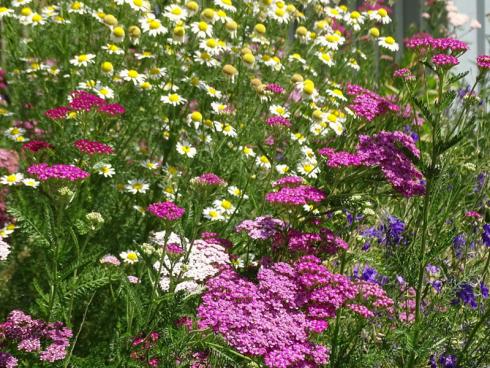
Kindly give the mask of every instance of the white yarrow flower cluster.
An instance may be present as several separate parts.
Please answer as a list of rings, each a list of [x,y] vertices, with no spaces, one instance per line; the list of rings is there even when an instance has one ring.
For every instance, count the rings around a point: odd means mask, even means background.
[[[0,238],[0,261],[5,261],[10,253],[10,248],[9,244],[4,241],[4,240]]]
[[[191,246],[187,239],[180,237],[172,232],[168,237],[167,244],[177,244],[182,247],[188,256],[186,261],[183,253],[181,258],[176,260],[166,254],[163,259],[163,265],[161,268],[161,273],[160,286],[162,290],[168,291],[170,287],[170,279],[177,284],[175,288],[175,292],[182,291],[189,293],[196,293],[203,289],[205,280],[217,274],[222,266],[230,263],[229,257],[224,247],[209,240],[195,240]],[[153,233],[151,241],[162,248],[165,241],[165,231]],[[160,270],[160,262],[155,262],[154,267],[156,270]]]

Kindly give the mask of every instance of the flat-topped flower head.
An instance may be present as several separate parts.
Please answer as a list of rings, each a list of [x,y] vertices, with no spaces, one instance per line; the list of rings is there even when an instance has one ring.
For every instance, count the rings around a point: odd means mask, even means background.
[[[148,207],[148,211],[154,215],[162,219],[173,221],[180,219],[185,213],[185,209],[177,206],[172,202],[166,201],[168,202],[162,202],[150,204]]]
[[[490,55],[481,55],[477,57],[477,64],[479,68],[483,70],[487,70],[490,69]]]
[[[103,143],[95,141],[91,141],[83,139],[82,139],[75,141],[74,146],[81,152],[82,152],[86,153],[90,155],[99,154],[111,154],[113,151],[112,147]]]
[[[433,64],[437,66],[438,67],[446,68],[447,69],[459,64],[459,60],[454,56],[445,54],[438,54],[433,56],[431,60]]]
[[[82,180],[88,177],[90,174],[82,169],[78,167],[73,165],[59,164],[50,165],[46,163],[41,163],[30,166],[27,170],[28,173],[34,176],[41,181],[45,181],[49,179],[56,179],[73,181]]]
[[[221,178],[217,175],[213,173],[205,173],[201,175],[190,180],[194,184],[209,186],[224,186],[227,184],[226,181]]]
[[[269,203],[278,204],[300,206],[311,203],[316,203],[320,202],[326,198],[325,193],[320,190],[310,186],[306,185],[302,185],[295,187],[283,187],[276,192],[267,193],[265,198]]]

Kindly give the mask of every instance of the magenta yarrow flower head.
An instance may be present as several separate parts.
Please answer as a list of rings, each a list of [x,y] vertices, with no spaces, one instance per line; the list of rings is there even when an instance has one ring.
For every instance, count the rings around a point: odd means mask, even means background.
[[[54,147],[49,143],[44,141],[34,140],[30,141],[23,144],[22,149],[28,150],[32,152],[37,152],[44,149],[50,148]]]
[[[269,83],[265,86],[265,90],[270,91],[275,94],[280,94],[284,93],[285,89],[281,86],[279,84],[273,83]]]
[[[379,286],[353,282],[346,276],[332,273],[322,264],[321,260],[313,256],[305,256],[292,265],[280,262],[262,266],[257,275],[258,284],[245,280],[229,267],[207,282],[207,290],[198,309],[198,327],[209,328],[218,333],[233,347],[243,354],[261,357],[269,368],[281,368],[316,367],[327,363],[329,356],[328,350],[325,346],[317,344],[314,337],[328,328],[328,319],[335,318],[338,308],[353,306],[349,308],[366,317],[372,318],[383,311],[391,313],[393,302]]]
[[[416,168],[408,157],[396,146],[401,145],[417,158],[420,157],[420,153],[412,137],[402,132],[389,132],[383,131],[372,136],[361,135],[359,138],[360,142],[355,153],[343,152],[337,152],[333,149],[328,147],[320,150],[320,153],[328,158],[327,162],[327,166],[331,167],[348,166],[366,166],[370,167],[377,166],[381,169],[385,177],[399,193],[407,197],[425,194],[425,180],[422,173]]]
[[[308,185],[301,185],[296,187],[283,187],[275,192],[271,192],[266,194],[265,199],[270,203],[277,204],[298,206],[307,204],[312,203],[316,203],[320,202],[326,198],[325,192]]]
[[[459,64],[459,60],[454,56],[445,54],[438,54],[433,56],[431,60],[434,65],[447,69]]]
[[[170,221],[174,221],[179,219],[183,216],[185,212],[184,208],[179,207],[172,202],[166,201],[168,202],[161,202],[150,204],[148,207],[148,211],[154,215],[162,219]]]
[[[97,96],[82,90],[77,90],[72,92],[70,97],[71,101],[69,103],[69,108],[78,111],[90,111],[93,107],[97,107],[102,106],[106,104],[105,100]]]
[[[51,362],[59,361],[65,358],[70,343],[70,339],[73,335],[71,330],[65,326],[60,322],[48,323],[41,320],[37,320],[19,310],[14,310],[8,316],[6,321],[0,324],[0,335],[12,342],[16,342],[18,350],[26,352],[39,352],[39,360],[53,363]],[[15,365],[10,366],[15,367]]]
[[[287,127],[291,127],[292,124],[291,123],[287,118],[280,116],[272,116],[267,119],[266,124],[270,126],[277,126],[281,127],[282,126]]]
[[[184,250],[179,244],[175,243],[168,243],[166,247],[166,253],[172,255],[179,255],[183,253],[184,251]]]
[[[47,111],[46,111],[44,115],[49,118],[55,120],[65,119],[71,110],[70,108],[63,106],[59,106],[61,107],[56,107]]]
[[[217,175],[213,173],[205,173],[201,175],[190,180],[194,184],[196,184],[206,186],[224,186],[227,184],[226,181],[221,178]]]
[[[100,106],[98,110],[103,113],[106,113],[107,115],[114,116],[121,115],[125,113],[125,109],[122,105],[115,103],[113,104],[107,104]]]
[[[304,184],[305,182],[304,178],[297,176],[286,176],[280,179],[279,179],[272,183],[272,187],[284,187],[282,186],[295,187]]]
[[[41,163],[30,166],[27,170],[28,173],[36,177],[40,180],[44,181],[50,179],[57,179],[73,181],[82,180],[86,178],[91,174],[74,165],[58,164],[50,165],[46,163]]]
[[[246,232],[249,237],[253,239],[264,240],[270,239],[285,230],[286,226],[285,222],[279,219],[274,218],[270,215],[257,217],[253,220],[244,220],[234,228],[236,232]]]
[[[385,114],[389,112],[400,112],[400,107],[389,100],[368,89],[362,87],[354,84],[348,83],[347,86],[347,94],[354,97],[354,99],[348,107],[359,117],[365,118],[366,120],[371,121],[377,117]]]
[[[408,68],[402,68],[394,71],[393,76],[395,78],[401,78],[407,80],[413,80],[415,77]]]
[[[469,46],[465,42],[451,38],[434,38],[430,35],[426,33],[416,35],[409,39],[405,40],[405,47],[412,49],[431,49],[439,51],[448,51],[454,54],[459,54],[463,53],[469,49]]]
[[[84,140],[86,139],[82,139],[75,141],[74,146],[81,152],[82,152],[86,153],[90,155],[99,154],[109,154],[113,153],[113,149],[110,146],[100,142],[94,141]]]
[[[485,70],[490,69],[490,55],[481,55],[477,57],[477,64],[480,69]]]

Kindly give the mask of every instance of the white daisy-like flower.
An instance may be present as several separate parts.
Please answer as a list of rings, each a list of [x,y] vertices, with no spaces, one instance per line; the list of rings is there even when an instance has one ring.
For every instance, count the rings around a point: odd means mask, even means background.
[[[211,105],[211,107],[215,114],[222,115],[227,114],[227,105],[220,102],[212,102]]]
[[[235,197],[240,198],[247,199],[249,198],[248,195],[244,194],[243,191],[236,186],[229,186],[227,190],[229,194],[230,194]]]
[[[194,54],[194,61],[201,65],[205,65],[209,67],[215,67],[219,65],[219,61],[214,58],[210,53],[204,51],[196,50]]]
[[[11,174],[5,175],[0,178],[0,183],[6,185],[11,186],[16,185],[21,183],[24,178],[24,175],[21,173],[13,173]]]
[[[302,63],[300,64],[305,64],[306,62],[306,60],[298,53],[294,53],[288,56],[288,61],[293,62],[291,61],[296,61]]]
[[[213,32],[213,26],[203,21],[199,21],[201,22],[195,22],[191,24],[191,31],[199,38],[209,38],[212,36]]]
[[[5,17],[9,17],[13,15],[15,10],[2,6],[0,8],[0,19],[4,18]]]
[[[176,145],[176,149],[178,153],[187,157],[192,158],[197,154],[197,152],[196,148],[190,145],[189,143],[185,142],[178,142]]]
[[[146,168],[150,170],[155,170],[159,168],[160,167],[160,163],[155,161],[147,160],[146,160],[141,163],[142,167]]]
[[[341,122],[337,121],[335,122],[329,122],[329,126],[337,135],[341,135],[344,131],[345,129]]]
[[[291,138],[292,140],[297,142],[301,144],[303,144],[306,140],[306,139],[302,133],[298,132],[296,133],[291,133]]]
[[[141,193],[145,193],[149,190],[149,186],[150,187],[148,183],[141,179],[133,179],[128,181],[128,183],[125,187],[125,189],[129,192],[133,194]]]
[[[166,104],[171,104],[169,105],[177,106],[186,103],[187,100],[183,98],[183,97],[176,93],[172,93],[161,97],[161,101]]]
[[[280,164],[275,166],[275,169],[279,174],[284,175],[289,173],[290,171],[290,169],[288,165],[284,164]]]
[[[274,115],[279,116],[286,118],[287,118],[291,115],[290,114],[286,108],[280,105],[271,105],[269,108],[270,113]]]
[[[230,215],[234,212],[236,207],[229,200],[225,199],[218,199],[214,201],[213,200],[213,204],[216,209],[220,212]]]
[[[5,136],[11,139],[14,139],[19,136],[23,136],[23,134],[27,131],[23,128],[17,127],[11,127],[7,129],[6,129],[4,133]]]
[[[110,87],[104,86],[96,86],[94,89],[94,90],[99,97],[105,99],[110,99],[114,98],[114,92]]]
[[[331,33],[323,36],[318,37],[316,41],[316,43],[322,46],[326,47],[331,50],[338,50],[339,46],[343,45],[345,41],[345,38],[337,33]]]
[[[317,163],[316,160],[304,160],[299,163],[298,164],[296,168],[299,173],[307,177],[313,178],[317,178],[319,171],[320,171]]]
[[[181,7],[177,4],[173,4],[166,7],[163,16],[176,23],[182,21],[186,19],[188,15],[186,9]]]
[[[32,0],[12,0],[11,5],[11,6],[16,7],[24,6],[30,3],[31,3]]]
[[[203,216],[207,219],[211,220],[212,221],[221,221],[225,220],[225,217],[223,215],[223,213],[213,207],[208,207],[203,210]]]
[[[145,81],[146,77],[146,76],[133,69],[128,70],[126,69],[120,72],[119,75],[123,80],[133,82],[134,85],[138,85]]]
[[[326,15],[331,18],[338,19],[336,20],[341,20],[343,17],[344,12],[343,11],[340,7],[336,7],[334,8],[330,7],[326,7],[325,10]]]
[[[199,45],[201,49],[205,51],[209,54],[213,56],[219,55],[224,49],[226,45],[224,42],[218,39],[212,38],[208,38],[200,41]]]
[[[127,2],[132,9],[138,11],[145,12],[149,12],[151,8],[151,5],[148,1],[144,0],[128,0]]]
[[[75,1],[71,3],[68,8],[68,13],[85,14],[90,12],[90,8],[87,7],[83,2]]]
[[[85,67],[95,62],[95,57],[97,57],[93,54],[80,54],[69,60],[72,65],[78,66],[82,66]]]
[[[281,3],[276,3],[276,6],[271,7],[269,13],[268,11],[268,16],[276,21],[281,24],[289,22],[290,18],[289,14],[286,9],[284,5],[284,3],[280,2]],[[282,4],[283,6],[281,7],[277,6],[277,4]]]
[[[120,253],[120,257],[123,261],[125,263],[130,264],[134,264],[138,262],[140,257],[138,251],[128,250]]]
[[[142,29],[144,33],[148,33],[151,36],[156,36],[164,34],[168,32],[168,29],[162,25],[161,21],[155,17],[155,15],[150,13],[150,14],[145,15],[147,16],[143,18],[140,18],[140,24]]]
[[[364,24],[365,19],[363,15],[357,11],[352,11],[352,12],[345,15],[344,18],[345,22],[352,27],[355,31],[359,31],[361,29],[361,25]]]
[[[351,58],[347,61],[346,65],[353,69],[353,70],[358,71],[360,70],[360,67],[356,59],[355,58]]]
[[[106,177],[111,177],[115,175],[115,171],[111,164],[107,163],[99,162],[100,163],[96,163],[93,168],[95,169],[98,174],[103,176]]]
[[[22,180],[22,182],[25,186],[33,188],[37,188],[38,187],[40,183],[39,181],[32,178],[26,178]]]
[[[269,159],[264,155],[260,155],[262,156],[257,156],[256,161],[255,161],[257,166],[264,169],[269,169],[271,168],[271,164]]]
[[[239,149],[246,157],[255,157],[256,155],[256,154],[252,148],[248,146],[240,146]]]
[[[383,24],[387,24],[391,22],[391,18],[390,18],[386,9],[382,8],[379,8],[381,9],[368,11],[368,16],[369,14],[370,19],[375,20],[382,23]]]
[[[316,54],[320,61],[328,66],[332,66],[335,64],[333,60],[332,54],[328,52],[317,52]]]
[[[231,12],[235,12],[236,11],[236,7],[233,5],[232,0],[214,0],[214,3],[215,5]]]
[[[102,47],[102,49],[107,51],[109,54],[118,55],[124,54],[124,50],[122,49],[118,46],[114,44],[106,44],[106,45]]]
[[[379,37],[378,40],[378,45],[382,47],[388,49],[393,52],[395,52],[399,50],[399,46],[395,39],[393,37],[389,36],[385,37]]]
[[[328,89],[326,92],[328,95],[336,99],[338,99],[342,101],[347,101],[347,98],[346,98],[341,90],[337,88],[333,89]]]

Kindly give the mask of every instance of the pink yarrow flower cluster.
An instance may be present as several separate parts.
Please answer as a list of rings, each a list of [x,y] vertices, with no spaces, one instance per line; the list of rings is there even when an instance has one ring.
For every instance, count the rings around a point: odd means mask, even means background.
[[[90,174],[78,167],[73,165],[59,164],[50,165],[46,163],[41,163],[30,166],[27,170],[28,173],[36,177],[40,180],[44,181],[50,179],[59,179],[73,181],[86,179]]]
[[[477,57],[477,64],[479,68],[484,69],[490,69],[490,55],[481,55]]]
[[[451,67],[459,64],[459,60],[454,56],[445,54],[437,54],[433,56],[431,60],[433,64],[440,67],[449,68]]]
[[[118,104],[109,104],[103,99],[86,91],[76,90],[71,93],[68,106],[61,106],[48,110],[45,114],[46,117],[56,120],[61,119],[65,119],[71,111],[85,111],[87,112],[95,109],[100,112],[113,116],[122,115],[125,111],[124,107]]]
[[[72,331],[60,322],[48,323],[41,320],[37,320],[19,310],[14,310],[8,316],[5,322],[0,323],[0,336],[2,336],[8,341],[16,343],[19,351],[30,353],[38,353],[40,361],[49,362],[53,362],[65,359],[72,335]],[[2,363],[2,359],[11,365],[0,365],[3,367],[17,367],[16,360],[13,356],[8,357],[9,353],[4,353],[3,357],[0,353],[0,363]]]
[[[416,146],[412,137],[402,132],[389,132],[383,131],[372,136],[361,135],[359,138],[360,142],[355,153],[343,152],[338,152],[328,147],[319,151],[320,154],[328,157],[327,166],[331,167],[348,166],[379,166],[385,177],[393,186],[396,190],[404,196],[409,197],[417,195],[423,195],[425,192],[425,182],[422,173],[416,168],[408,157],[400,151],[396,144],[400,144],[404,147],[416,157],[420,157],[420,152]]]
[[[217,175],[213,173],[205,173],[201,175],[190,180],[194,184],[195,184],[207,186],[223,186],[227,184],[226,181],[221,178]]]
[[[464,42],[456,39],[450,38],[434,38],[428,34],[420,34],[405,40],[405,46],[410,49],[432,49],[440,51],[450,51],[451,53],[458,54],[462,53],[468,50],[469,46]]]
[[[227,269],[208,281],[207,290],[198,309],[199,327],[210,328],[216,333],[221,334],[227,342],[241,353],[252,356],[262,356],[267,367],[276,368],[314,367],[328,363],[329,357],[328,348],[312,341],[315,334],[325,331],[328,327],[328,319],[335,317],[338,309],[349,305],[355,299],[357,305],[365,306],[361,314],[370,318],[383,309],[390,312],[393,302],[378,285],[365,290],[364,285],[359,286],[344,275],[331,273],[314,255],[302,258],[293,265],[281,262],[262,267],[257,275],[258,285],[242,278],[231,269]],[[361,307],[350,307],[357,310]]]
[[[246,232],[249,237],[253,239],[260,240],[265,240],[273,238],[277,234],[281,233],[286,227],[286,223],[279,219],[274,218],[271,216],[261,216],[251,220],[245,220],[235,227],[236,232]]]
[[[75,141],[74,146],[81,152],[82,152],[86,153],[90,155],[97,154],[109,154],[113,153],[113,149],[110,146],[100,142],[82,139]]]
[[[30,141],[23,144],[22,149],[31,151],[32,152],[38,152],[38,151],[54,147],[49,143],[44,141],[35,140],[31,141]]]
[[[281,127],[282,126],[287,127],[291,127],[292,124],[291,123],[287,118],[280,116],[271,116],[266,120],[266,124],[270,126],[277,126]]]
[[[176,205],[172,202],[166,201],[168,202],[162,202],[150,204],[148,207],[148,211],[159,218],[164,219],[170,221],[174,221],[180,219],[185,213],[185,209],[180,207]]]
[[[265,86],[265,88],[266,90],[271,92],[275,94],[281,94],[285,92],[285,89],[281,86],[278,84],[274,83],[270,83]]]
[[[347,86],[347,94],[354,97],[354,99],[348,107],[358,116],[364,118],[369,121],[373,120],[377,117],[385,114],[388,112],[400,112],[400,107],[387,99],[368,89],[349,83]]]
[[[279,191],[267,193],[265,197],[266,201],[273,204],[277,204],[290,205],[296,206],[303,205],[311,203],[316,203],[320,202],[326,198],[326,196],[324,192],[318,189],[308,185],[301,185],[294,187],[283,187],[278,190]]]

